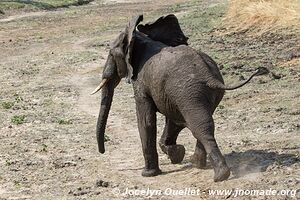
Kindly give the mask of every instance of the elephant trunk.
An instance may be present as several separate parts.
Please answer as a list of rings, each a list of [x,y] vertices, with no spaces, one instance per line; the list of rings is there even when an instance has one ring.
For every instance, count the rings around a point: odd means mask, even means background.
[[[97,141],[98,145],[98,149],[100,153],[104,153],[105,151],[104,143],[105,141],[105,130],[108,117],[112,102],[113,98],[114,90],[114,82],[115,81],[111,80],[102,88],[101,105],[98,118],[96,130]]]

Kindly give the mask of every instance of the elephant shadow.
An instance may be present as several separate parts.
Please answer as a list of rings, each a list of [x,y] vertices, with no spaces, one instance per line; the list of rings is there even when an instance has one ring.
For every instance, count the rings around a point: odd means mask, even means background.
[[[300,159],[297,155],[293,154],[281,154],[276,152],[265,150],[246,150],[248,151],[240,152],[232,151],[231,153],[225,154],[225,158],[230,168],[232,173],[232,178],[230,179],[235,179],[251,175],[252,174],[259,173],[276,169],[283,167],[287,167],[292,165],[300,161]],[[193,167],[189,160],[185,159],[180,165],[182,166],[179,169],[163,172],[163,174],[166,174],[178,172],[193,168]],[[212,169],[212,164],[208,161],[206,169]]]
[[[233,175],[232,179],[234,179],[247,176],[251,174],[259,173],[274,170],[283,167],[287,167],[292,165],[300,161],[300,159],[297,155],[293,154],[281,154],[276,152],[265,150],[249,150],[242,152],[237,152],[233,151],[230,153],[225,155],[225,158],[231,170]]]

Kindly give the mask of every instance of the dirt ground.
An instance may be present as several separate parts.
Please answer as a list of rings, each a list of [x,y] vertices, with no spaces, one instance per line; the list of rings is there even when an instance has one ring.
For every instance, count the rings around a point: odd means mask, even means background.
[[[285,34],[279,33],[268,34],[258,38],[245,34],[224,35],[224,29],[216,27],[224,13],[226,2],[221,0],[201,1],[176,0],[164,1],[96,1],[87,5],[54,10],[25,13],[21,12],[10,16],[3,16],[0,20],[0,142],[0,199],[147,199],[151,196],[125,194],[126,191],[157,190],[165,191],[169,188],[173,190],[199,189],[200,193],[196,195],[173,195],[163,194],[153,195],[150,199],[291,199],[300,199],[300,66],[298,61],[300,56],[299,36],[292,33]],[[94,96],[88,95],[98,84],[110,41],[121,31],[132,15],[143,13],[145,22],[153,20],[159,16],[174,13],[178,16],[184,31],[190,38],[190,45],[211,55],[219,64],[226,83],[230,85],[244,79],[258,66],[264,66],[270,68],[274,74],[269,76],[256,78],[249,84],[238,90],[227,92],[223,100],[214,115],[216,130],[216,138],[232,171],[229,180],[218,183],[213,182],[213,171],[211,166],[204,170],[193,168],[188,158],[193,154],[195,140],[186,128],[178,137],[178,143],[186,146],[186,153],[183,163],[172,165],[166,155],[159,149],[159,160],[163,175],[147,178],[141,176],[144,161],[136,123],[135,108],[132,86],[122,81],[116,90],[106,132],[109,140],[106,144],[106,154],[97,153],[95,129],[99,106],[100,93]],[[298,191],[291,194],[270,196],[232,195],[228,194],[212,195],[210,191],[223,189],[234,190],[283,190]],[[164,121],[163,116],[158,116],[158,138],[162,132]]]

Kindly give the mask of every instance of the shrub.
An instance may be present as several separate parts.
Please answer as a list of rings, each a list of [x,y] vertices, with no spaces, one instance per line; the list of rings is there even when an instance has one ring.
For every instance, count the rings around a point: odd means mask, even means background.
[[[11,122],[17,125],[22,124],[25,122],[25,115],[16,115],[11,118]]]

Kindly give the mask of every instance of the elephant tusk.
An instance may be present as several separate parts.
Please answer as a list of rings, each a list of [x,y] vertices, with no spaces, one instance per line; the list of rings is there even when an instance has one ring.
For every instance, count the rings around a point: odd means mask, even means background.
[[[99,85],[91,94],[92,95],[96,93],[101,90],[103,86],[105,86],[108,81],[108,79],[103,79]]]

